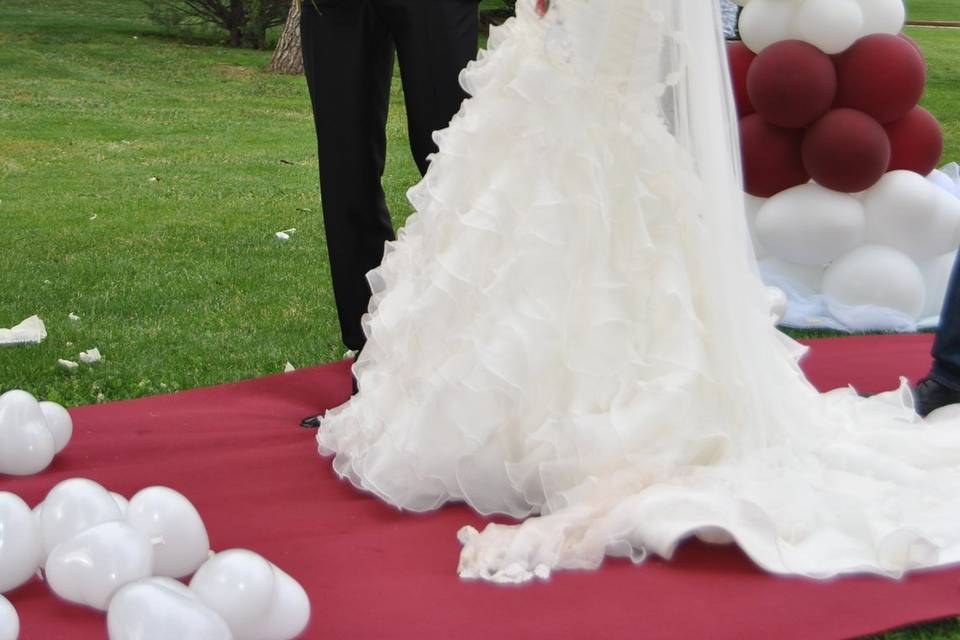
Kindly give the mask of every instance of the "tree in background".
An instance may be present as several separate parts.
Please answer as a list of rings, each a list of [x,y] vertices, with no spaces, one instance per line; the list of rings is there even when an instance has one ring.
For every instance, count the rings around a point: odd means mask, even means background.
[[[300,37],[300,2],[296,0],[291,1],[284,29],[273,55],[270,68],[274,73],[295,74],[303,73],[303,62]]]
[[[144,0],[148,7],[152,18],[159,23],[170,26],[183,26],[193,24],[212,24],[227,31],[229,35],[229,41],[232,46],[261,49],[267,46],[267,29],[285,23],[290,5],[288,0]]]

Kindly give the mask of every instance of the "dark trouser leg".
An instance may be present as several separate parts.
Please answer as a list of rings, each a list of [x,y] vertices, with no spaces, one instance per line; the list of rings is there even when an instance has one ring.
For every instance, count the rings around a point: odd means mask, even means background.
[[[386,27],[373,11],[369,0],[353,0],[325,7],[319,12],[308,2],[304,2],[301,26],[305,73],[312,103],[318,141],[319,170],[325,229],[334,290],[344,344],[350,349],[360,350],[366,341],[359,321],[369,306],[370,292],[365,274],[379,265],[382,260],[385,242],[395,238],[381,183],[386,153],[386,123],[393,66],[393,44]]]
[[[419,0],[373,0],[379,14],[388,25],[396,44],[404,90],[411,151],[421,173],[425,173],[428,165],[427,157],[437,150],[432,138],[432,132],[446,128],[467,96],[459,84],[459,72],[477,55],[478,33],[478,6],[476,0],[449,0],[434,2]]]
[[[929,377],[943,385],[960,392],[960,258],[954,265],[940,318],[940,326],[937,333],[932,353],[935,361]]]

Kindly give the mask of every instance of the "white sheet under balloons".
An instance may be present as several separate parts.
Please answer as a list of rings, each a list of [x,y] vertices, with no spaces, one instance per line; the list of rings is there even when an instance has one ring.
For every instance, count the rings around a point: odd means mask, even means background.
[[[24,320],[14,327],[7,329],[0,329],[0,347],[5,346],[14,346],[30,344],[38,344],[47,338],[47,331],[44,322],[38,316],[34,315]]]

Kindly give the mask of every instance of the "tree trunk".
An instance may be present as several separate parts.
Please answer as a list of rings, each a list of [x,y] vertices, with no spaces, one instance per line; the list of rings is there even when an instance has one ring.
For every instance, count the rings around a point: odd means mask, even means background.
[[[288,15],[283,32],[279,40],[271,61],[271,72],[287,74],[303,74],[303,65],[300,34],[300,14],[296,0],[292,0]]]

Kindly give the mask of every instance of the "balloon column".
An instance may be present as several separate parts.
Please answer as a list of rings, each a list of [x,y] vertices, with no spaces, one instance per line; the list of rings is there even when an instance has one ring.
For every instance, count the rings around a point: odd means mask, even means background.
[[[954,252],[960,242],[960,200],[946,175],[935,171],[944,146],[938,121],[918,104],[926,82],[925,60],[917,44],[900,32],[906,18],[902,0],[734,0],[744,7],[740,19],[741,42],[730,42],[728,53],[740,125],[745,188],[755,249],[768,284],[783,288],[790,298],[785,324],[846,329],[913,329],[921,319],[938,316]]]

